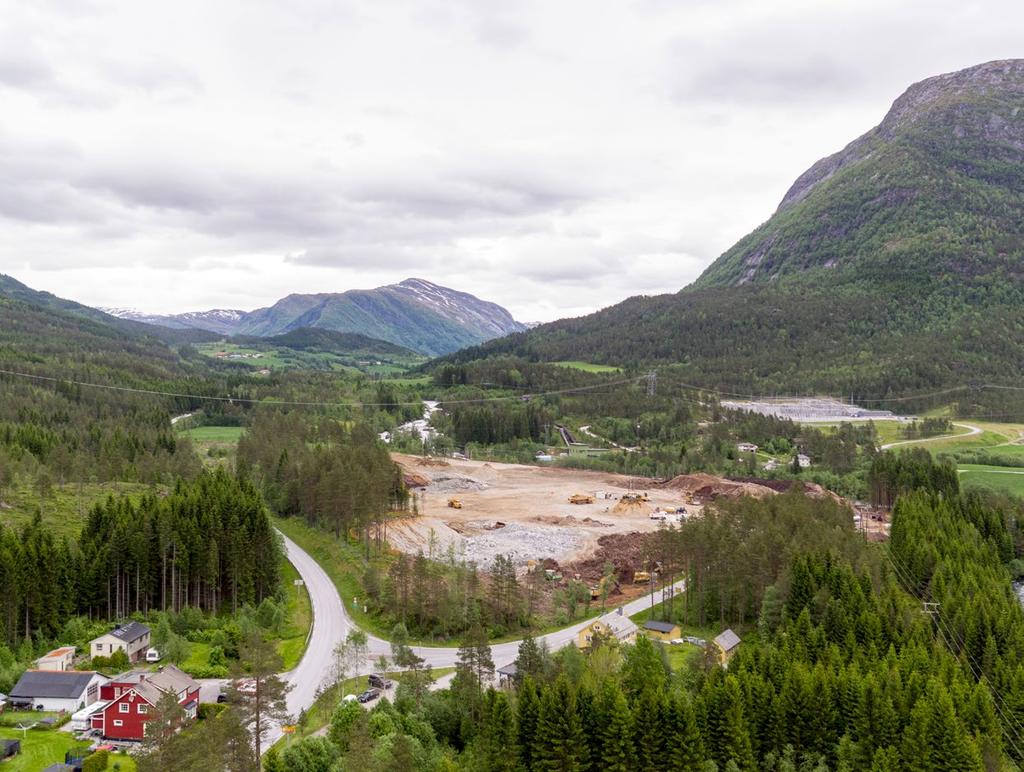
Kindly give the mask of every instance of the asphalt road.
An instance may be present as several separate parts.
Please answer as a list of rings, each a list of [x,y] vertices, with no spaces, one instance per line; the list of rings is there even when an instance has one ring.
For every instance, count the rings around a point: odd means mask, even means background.
[[[305,654],[295,669],[283,675],[291,687],[287,699],[289,713],[294,717],[312,705],[320,688],[329,682],[334,650],[356,626],[351,619],[331,579],[313,558],[287,537],[283,537],[287,556],[304,582],[312,604],[313,623]],[[453,667],[457,661],[457,647],[412,647],[432,668]],[[550,650],[554,651],[575,640],[578,633],[593,620],[587,620],[537,638],[545,641]],[[359,674],[365,674],[375,671],[374,662],[381,654],[391,655],[390,642],[368,635],[368,656]],[[492,645],[492,658],[497,668],[516,660],[521,640]],[[627,617],[650,606],[650,594],[624,605],[623,612]],[[281,727],[273,726],[264,739],[263,749],[267,749],[282,736]],[[685,583],[679,581],[674,587],[675,592],[681,591]],[[662,592],[655,592],[655,602],[660,601]]]

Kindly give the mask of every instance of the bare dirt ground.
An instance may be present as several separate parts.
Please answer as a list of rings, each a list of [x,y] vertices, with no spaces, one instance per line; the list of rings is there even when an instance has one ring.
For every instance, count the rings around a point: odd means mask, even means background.
[[[698,504],[687,504],[688,492],[671,487],[657,488],[649,479],[633,478],[633,492],[647,492],[650,502],[633,504],[623,503],[622,496],[630,492],[630,477],[616,474],[453,459],[441,461],[393,453],[393,459],[401,465],[416,499],[419,516],[390,524],[389,540],[395,548],[408,552],[422,551],[443,558],[450,547],[459,555],[486,567],[496,554],[509,554],[518,565],[548,557],[567,565],[599,554],[601,536],[656,531],[660,524],[648,516],[658,506],[664,509],[683,507],[696,514],[703,508]],[[573,505],[567,499],[577,492],[597,497],[594,504]],[[450,497],[462,501],[462,510],[448,507]]]

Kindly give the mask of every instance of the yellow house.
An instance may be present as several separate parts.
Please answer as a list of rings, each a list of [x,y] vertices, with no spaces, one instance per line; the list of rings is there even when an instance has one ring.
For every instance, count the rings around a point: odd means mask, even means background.
[[[643,626],[644,633],[650,638],[665,641],[670,641],[681,637],[681,629],[679,625],[669,622],[654,620],[647,620]]]
[[[716,647],[720,664],[726,667],[737,650],[741,640],[737,634],[729,628],[714,639],[713,643]]]
[[[623,615],[621,609],[608,613],[598,618],[579,631],[577,638],[577,646],[582,649],[590,647],[595,638],[615,639],[621,642],[630,643],[635,641],[638,627],[627,617]]]

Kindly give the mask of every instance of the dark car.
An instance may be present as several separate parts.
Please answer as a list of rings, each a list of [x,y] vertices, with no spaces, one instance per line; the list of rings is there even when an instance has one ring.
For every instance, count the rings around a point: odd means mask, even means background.
[[[375,699],[381,694],[380,690],[375,688],[370,688],[359,694],[357,698],[360,703],[366,703]]]
[[[381,689],[387,689],[392,687],[392,682],[382,675],[376,674],[371,674],[368,678],[368,683],[370,687]]]

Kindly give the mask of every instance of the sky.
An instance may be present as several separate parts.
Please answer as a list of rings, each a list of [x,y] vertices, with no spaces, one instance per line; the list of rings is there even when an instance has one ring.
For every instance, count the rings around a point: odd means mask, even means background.
[[[152,313],[265,306],[290,293],[339,292],[420,277],[500,303],[525,322],[585,314],[633,295],[678,291],[732,244],[770,216],[792,181],[806,168],[877,124],[895,98],[912,82],[983,62],[1024,55],[1024,2],[957,0],[545,0],[290,1],[3,0],[0,16],[0,270],[31,286],[94,306],[134,308]]]

